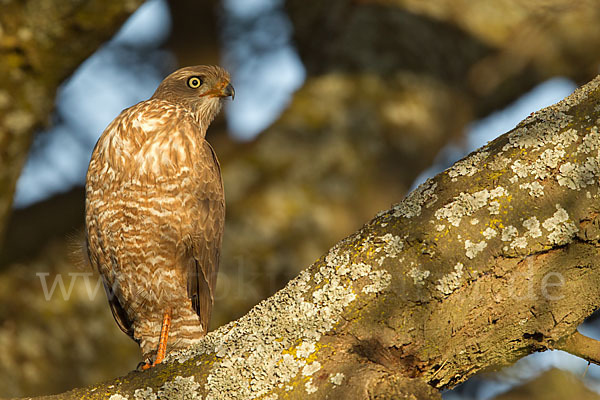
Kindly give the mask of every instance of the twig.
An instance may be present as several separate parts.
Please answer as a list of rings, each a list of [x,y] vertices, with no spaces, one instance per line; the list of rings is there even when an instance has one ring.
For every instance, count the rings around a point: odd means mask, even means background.
[[[553,348],[564,351],[584,359],[589,362],[600,366],[600,341],[585,336],[576,331],[575,332],[555,345]]]

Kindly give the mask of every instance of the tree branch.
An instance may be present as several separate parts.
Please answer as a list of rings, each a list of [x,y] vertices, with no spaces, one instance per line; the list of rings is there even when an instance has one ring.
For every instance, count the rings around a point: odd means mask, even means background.
[[[575,331],[554,346],[554,349],[561,350],[586,360],[597,365],[600,365],[600,342],[594,339],[585,336],[576,331]]]
[[[600,118],[600,78],[597,78],[561,102],[531,115],[514,129],[420,186],[400,203],[377,216],[356,233],[343,240],[280,291],[255,307],[245,316],[208,334],[190,349],[171,355],[166,363],[144,373],[134,372],[125,377],[90,388],[76,390],[54,398],[103,398],[112,393],[127,398],[167,397],[174,393],[217,399],[262,398],[319,398],[344,396],[363,399],[375,395],[390,399],[394,394],[411,392],[418,398],[440,398],[437,389],[453,387],[481,370],[508,365],[527,354],[550,348],[568,348],[573,352],[588,353],[575,333],[577,326],[600,305],[599,242],[600,151],[598,125]]]

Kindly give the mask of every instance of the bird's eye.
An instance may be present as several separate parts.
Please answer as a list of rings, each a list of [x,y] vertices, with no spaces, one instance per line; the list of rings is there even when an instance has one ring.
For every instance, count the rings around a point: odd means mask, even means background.
[[[201,77],[195,76],[188,78],[187,84],[190,88],[195,89],[201,86],[203,82]]]

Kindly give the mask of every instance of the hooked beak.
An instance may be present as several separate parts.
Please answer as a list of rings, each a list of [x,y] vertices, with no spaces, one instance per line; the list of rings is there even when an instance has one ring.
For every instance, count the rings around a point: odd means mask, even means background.
[[[219,86],[209,91],[203,93],[198,96],[203,97],[207,96],[212,97],[221,97],[219,98],[227,97],[231,97],[233,101],[235,95],[235,91],[232,85],[228,82],[222,82]]]
[[[222,92],[221,97],[231,97],[232,100],[234,100],[235,95],[235,91],[233,87],[229,82],[223,89]]]

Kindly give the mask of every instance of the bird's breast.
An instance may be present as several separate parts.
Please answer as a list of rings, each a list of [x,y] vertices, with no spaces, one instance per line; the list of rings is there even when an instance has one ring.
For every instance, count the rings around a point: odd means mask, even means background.
[[[161,176],[169,176],[180,173],[182,169],[188,169],[193,161],[193,155],[196,151],[197,146],[195,142],[187,138],[179,132],[174,132],[171,134],[160,134],[153,137],[137,149],[132,149],[131,156],[132,167],[136,169],[142,176],[146,175],[158,177]]]
[[[125,179],[148,179],[152,181],[159,177],[171,177],[180,173],[182,169],[190,167],[198,156],[203,139],[203,131],[189,114],[176,106],[156,101],[147,101],[139,104],[123,112],[105,131],[99,141],[92,160],[96,159],[99,167],[107,171],[112,170]]]

